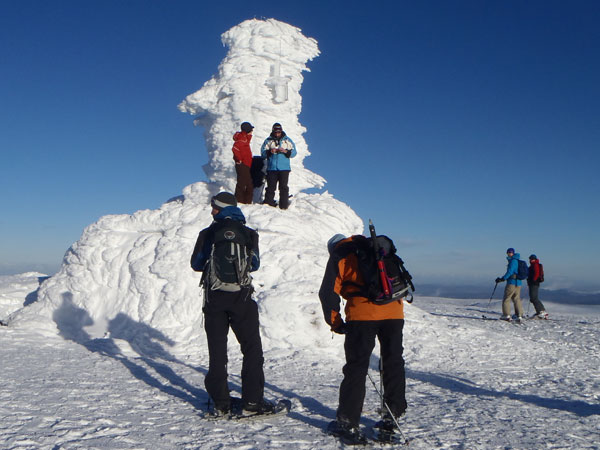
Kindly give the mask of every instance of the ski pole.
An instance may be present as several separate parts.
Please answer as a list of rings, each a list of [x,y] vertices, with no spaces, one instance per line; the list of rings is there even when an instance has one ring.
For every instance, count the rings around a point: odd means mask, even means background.
[[[489,301],[487,308],[489,308],[490,305],[494,294],[498,284],[498,282],[496,282],[496,283]]]
[[[399,424],[397,420],[394,416],[392,412],[384,398],[382,394],[377,387],[376,383],[373,380],[369,373],[367,372],[368,377],[371,382],[373,385],[376,391],[379,395],[381,399],[382,403],[386,408],[395,424],[397,428],[399,433],[404,441],[404,445],[409,445],[409,441],[402,431]]]

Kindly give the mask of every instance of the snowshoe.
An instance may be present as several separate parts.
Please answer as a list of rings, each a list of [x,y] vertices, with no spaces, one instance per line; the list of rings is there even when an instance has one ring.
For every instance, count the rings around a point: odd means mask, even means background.
[[[338,438],[341,442],[347,445],[366,445],[368,441],[367,437],[362,433],[358,427],[354,427],[349,425],[350,424],[341,423],[335,420],[330,422],[327,428],[327,433]]]

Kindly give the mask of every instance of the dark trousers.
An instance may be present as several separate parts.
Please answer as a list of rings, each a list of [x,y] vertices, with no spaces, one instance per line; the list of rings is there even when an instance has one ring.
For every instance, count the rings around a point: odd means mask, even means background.
[[[279,207],[282,209],[287,209],[289,205],[289,190],[288,183],[290,171],[288,170],[283,170],[281,171],[267,171],[267,185],[264,202],[265,203],[275,207],[274,195],[278,184],[279,186]]]
[[[239,343],[243,354],[242,373],[242,400],[246,403],[251,402],[255,403],[262,400],[264,391],[263,354],[259,328],[258,306],[245,289],[239,292],[209,291],[207,302],[204,307],[205,329],[207,337],[209,356],[209,369],[205,379],[205,388],[218,409],[224,409],[230,405],[230,398],[227,380],[227,337],[230,325]]]
[[[250,169],[251,168],[242,163],[235,165],[237,177],[237,181],[235,191],[235,197],[238,203],[248,204],[252,203],[254,187]]]
[[[539,299],[539,284],[530,284],[528,285],[529,289],[529,295],[530,301],[534,306],[536,313],[538,313],[542,311],[545,311],[544,305],[542,303]]]
[[[343,369],[344,378],[340,386],[339,405],[337,413],[338,420],[346,422],[353,426],[358,426],[362,411],[365,394],[365,385],[371,354],[375,345],[375,336],[379,339],[383,369],[384,399],[394,415],[399,416],[406,410],[407,406],[405,395],[405,374],[402,343],[403,319],[368,321],[351,321],[346,324],[345,347],[346,363]]]

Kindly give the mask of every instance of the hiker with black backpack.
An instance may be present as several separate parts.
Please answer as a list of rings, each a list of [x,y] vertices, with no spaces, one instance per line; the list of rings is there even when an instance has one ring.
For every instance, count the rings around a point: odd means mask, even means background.
[[[530,301],[534,306],[536,313],[533,317],[540,319],[547,319],[548,315],[543,304],[539,298],[539,291],[540,283],[544,281],[544,275],[543,266],[539,261],[538,257],[534,254],[529,256],[530,265],[528,273],[527,284],[528,284]]]
[[[258,306],[251,296],[253,291],[250,273],[260,267],[258,233],[245,225],[245,218],[233,194],[223,191],[211,199],[213,223],[199,233],[191,259],[191,265],[194,271],[203,272],[201,285],[204,291],[205,299],[203,307],[204,321],[209,353],[209,368],[205,378],[205,387],[214,404],[214,415],[229,415],[232,408],[227,379],[227,337],[230,326],[240,344],[243,356],[242,371],[242,398],[244,410],[259,413],[269,413],[275,405],[263,399],[264,388],[263,353],[259,327]]]
[[[403,299],[408,290],[403,283],[397,297],[392,294],[395,289],[391,281],[388,285],[388,301],[378,302],[369,292],[378,279],[378,261],[373,256],[373,246],[366,237],[358,235],[347,238],[338,233],[327,242],[329,256],[319,293],[325,320],[333,332],[346,335],[344,345],[346,360],[343,370],[344,377],[340,386],[338,407],[335,420],[329,426],[328,431],[349,444],[364,444],[367,437],[358,429],[365,396],[365,384],[371,356],[377,336],[380,343],[384,394],[382,395],[386,408],[382,413],[382,420],[375,426],[389,433],[393,433],[399,417],[404,414],[407,407],[405,396],[405,374],[402,343],[404,320]],[[346,301],[344,322],[340,310],[340,294]],[[380,236],[388,240],[400,267],[404,264],[396,254],[390,239]],[[371,275],[366,275],[362,263],[372,266]],[[400,276],[410,284],[410,275]]]
[[[297,152],[294,142],[286,135],[280,123],[274,123],[272,127],[272,131],[270,135],[264,142],[261,148],[261,156],[267,160],[267,186],[265,194],[264,203],[273,206],[277,206],[275,199],[275,191],[279,186],[279,207],[286,210],[289,206],[289,189],[288,184],[291,168],[290,159],[296,156]]]
[[[520,291],[523,279],[527,279],[527,266],[525,262],[520,260],[520,254],[515,252],[514,248],[508,248],[506,252],[508,263],[506,273],[501,277],[496,278],[495,282],[498,283],[506,281],[502,306],[502,313],[501,320],[512,321],[510,303],[513,302],[517,321],[521,321],[525,318],[520,297]]]

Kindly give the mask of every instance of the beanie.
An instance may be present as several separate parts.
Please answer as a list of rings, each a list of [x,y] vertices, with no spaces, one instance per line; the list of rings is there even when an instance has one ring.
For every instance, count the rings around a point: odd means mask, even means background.
[[[336,244],[340,241],[347,238],[342,234],[335,234],[335,235],[331,237],[327,243],[327,247],[329,252],[331,253],[335,247]]]
[[[212,196],[211,202],[211,206],[219,211],[224,208],[228,206],[237,206],[237,201],[234,195],[228,192],[221,192],[213,197]]]
[[[281,131],[283,131],[282,126],[280,123],[274,123],[272,127],[272,132]]]
[[[515,253],[515,249],[513,248],[508,248],[506,252],[507,253],[513,253],[513,254]]]
[[[251,123],[247,122],[243,122],[241,125],[241,130],[247,133],[249,133],[253,130],[254,126]]]
[[[529,257],[530,260],[534,259],[536,260],[538,259],[536,255],[535,254],[531,254]]]

